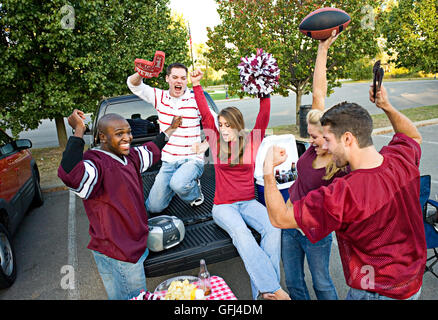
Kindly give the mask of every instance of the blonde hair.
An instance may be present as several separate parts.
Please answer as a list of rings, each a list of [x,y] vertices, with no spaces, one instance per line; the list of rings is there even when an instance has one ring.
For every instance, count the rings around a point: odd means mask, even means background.
[[[307,124],[311,124],[317,127],[320,132],[322,133],[322,126],[320,120],[324,113],[324,111],[316,109],[311,109],[308,113],[306,117]],[[326,166],[325,169],[326,169],[326,173],[322,179],[324,180],[328,180],[332,179],[335,174],[340,170],[344,171],[346,167],[340,168],[338,168],[335,163],[331,160]]]

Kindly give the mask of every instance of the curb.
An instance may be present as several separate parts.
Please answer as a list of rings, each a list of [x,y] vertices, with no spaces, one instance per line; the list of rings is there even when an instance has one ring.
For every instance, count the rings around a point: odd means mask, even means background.
[[[434,118],[434,119],[425,120],[416,122],[414,122],[414,124],[416,127],[420,127],[430,125],[438,124],[438,118]],[[379,135],[387,133],[392,132],[394,131],[392,126],[387,127],[379,128],[373,130],[372,133],[372,135]]]
[[[242,98],[238,98],[228,99],[214,100],[215,104],[216,103],[231,102],[244,100],[253,99],[250,97],[244,97]]]

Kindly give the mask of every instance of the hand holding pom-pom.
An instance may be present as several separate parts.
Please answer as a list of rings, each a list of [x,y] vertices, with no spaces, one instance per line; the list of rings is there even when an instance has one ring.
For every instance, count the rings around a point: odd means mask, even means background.
[[[265,52],[261,49],[257,49],[257,53],[248,58],[248,57],[241,58],[241,62],[238,66],[240,73],[240,81],[242,85],[242,90],[247,93],[262,96],[266,96],[273,92],[278,83],[280,71],[275,58],[270,54]]]

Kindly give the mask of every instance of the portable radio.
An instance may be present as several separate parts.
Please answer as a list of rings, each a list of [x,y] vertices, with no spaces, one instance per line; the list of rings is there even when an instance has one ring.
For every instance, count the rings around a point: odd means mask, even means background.
[[[147,246],[150,251],[157,252],[170,248],[180,243],[184,239],[185,233],[185,228],[182,220],[174,216],[163,215],[148,219],[149,233],[147,242]]]

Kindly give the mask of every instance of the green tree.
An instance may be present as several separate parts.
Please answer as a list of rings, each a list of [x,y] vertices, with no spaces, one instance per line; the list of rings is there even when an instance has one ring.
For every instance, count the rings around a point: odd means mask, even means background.
[[[137,58],[152,59],[157,49],[166,52],[166,64],[177,61],[184,63],[189,63],[187,43],[188,34],[183,22],[171,18],[168,0],[128,1],[101,0],[91,1],[71,0],[68,4],[63,0],[44,1],[28,0],[8,0],[1,3],[0,8],[1,45],[0,76],[0,126],[12,129],[13,134],[17,135],[21,130],[36,129],[43,119],[55,119],[58,135],[59,145],[64,146],[67,140],[63,117],[68,116],[75,107],[86,112],[94,112],[98,102],[104,97],[129,93],[126,84],[126,77],[134,71],[133,60]],[[166,86],[164,71],[160,77],[148,80],[149,84],[156,86]]]
[[[203,78],[201,81],[201,85],[204,87],[211,85],[216,82],[220,82],[221,78],[221,73],[212,68],[207,55],[210,49],[206,45],[205,43],[194,43],[193,47],[195,59],[194,63],[195,65],[195,69],[198,68],[204,73]]]
[[[218,4],[218,13],[221,19],[221,24],[208,31],[209,40],[207,44],[211,49],[209,56],[212,65],[216,70],[223,69],[227,74],[223,77],[229,85],[230,93],[243,96],[239,79],[238,65],[241,57],[248,56],[256,52],[256,48],[261,48],[270,53],[276,58],[281,71],[280,78],[280,85],[275,92],[288,97],[290,90],[296,94],[296,112],[298,116],[302,95],[309,93],[311,89],[314,64],[316,56],[318,42],[302,34],[299,30],[299,24],[306,15],[319,8],[331,6],[332,1],[310,0],[235,0],[231,1],[223,0],[216,0]],[[351,17],[351,23],[330,49],[327,66],[328,90],[340,85],[339,79],[349,77],[349,67],[362,57],[374,57],[378,50],[375,31],[375,11],[381,1],[373,0],[341,0],[336,2],[336,7],[345,10]],[[299,125],[299,119],[297,115],[295,124]]]
[[[400,0],[388,2],[386,10],[382,13],[382,18],[385,22],[382,26],[382,30],[383,36],[387,39],[386,46],[386,51],[392,58],[389,62],[395,62],[396,67],[404,67],[410,69],[420,70],[429,73],[438,73],[438,4],[436,0]]]

